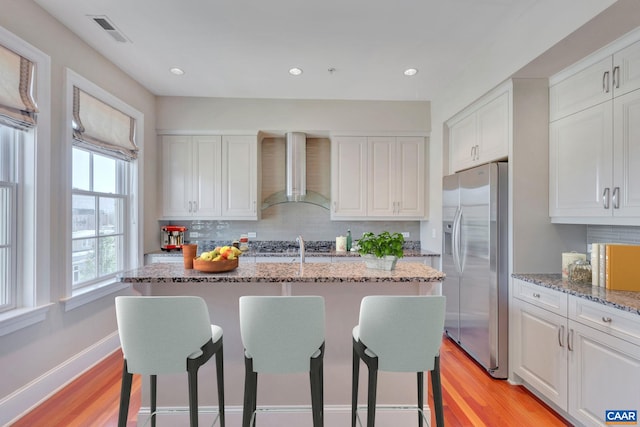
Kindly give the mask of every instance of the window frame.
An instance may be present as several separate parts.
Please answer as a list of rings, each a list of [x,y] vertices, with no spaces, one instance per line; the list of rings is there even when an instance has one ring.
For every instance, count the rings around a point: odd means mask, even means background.
[[[0,27],[0,44],[12,50],[33,62],[35,69],[35,82],[39,112],[37,116],[37,124],[30,137],[26,137],[19,156],[20,177],[23,185],[20,191],[20,198],[16,207],[17,213],[15,233],[20,242],[16,255],[18,257],[17,270],[16,308],[0,313],[0,336],[4,335],[45,320],[51,305],[51,264],[48,256],[33,263],[39,247],[50,248],[51,214],[51,183],[51,60],[49,56],[2,27]]]
[[[64,244],[65,262],[64,272],[65,296],[61,299],[66,311],[72,310],[78,307],[123,289],[128,288],[129,284],[121,283],[114,277],[75,289],[73,285],[72,248],[72,166],[73,130],[71,125],[73,118],[73,90],[74,86],[97,98],[113,107],[134,118],[136,122],[135,131],[135,140],[140,150],[137,159],[130,161],[128,171],[127,191],[129,203],[125,203],[124,224],[128,229],[125,234],[125,239],[128,249],[123,261],[123,270],[134,268],[141,264],[142,256],[143,228],[141,224],[142,207],[139,203],[139,198],[142,193],[141,179],[143,172],[144,115],[140,112],[115,96],[67,67],[65,82],[65,102],[66,100],[64,133],[65,141],[65,152],[64,161],[68,163],[64,170],[68,173],[64,178],[66,193],[64,212],[64,217],[67,231]]]

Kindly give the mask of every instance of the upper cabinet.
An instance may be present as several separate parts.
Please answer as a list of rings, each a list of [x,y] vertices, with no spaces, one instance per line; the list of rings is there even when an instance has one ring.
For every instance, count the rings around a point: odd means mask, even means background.
[[[182,136],[171,135],[162,137],[163,219],[184,219],[188,218],[209,219],[259,219],[256,207],[257,197],[257,167],[258,145],[256,136]]]
[[[163,206],[163,217],[194,217],[210,219],[221,215],[221,197],[219,184],[221,179],[221,136],[164,136],[162,146]]]
[[[393,220],[424,219],[425,209],[425,137],[390,137],[340,136],[332,138],[332,195],[331,216],[332,220],[382,219]]]
[[[449,129],[449,149],[450,169],[451,173],[466,169],[478,165],[507,158],[509,153],[510,127],[511,120],[510,111],[510,91],[505,87],[490,94],[457,115],[447,122]]]
[[[603,52],[599,52],[597,57],[591,57],[552,78],[550,90],[550,154],[549,158],[550,188],[549,210],[553,222],[636,225],[640,216],[640,89],[640,41],[622,48],[618,41],[611,49],[615,49],[602,59]],[[593,83],[594,79],[600,81],[597,85]]]
[[[550,88],[549,94],[550,100],[550,120],[554,121],[585,109],[597,104],[602,103],[640,88],[640,41],[612,53],[601,59],[597,56],[591,57],[576,68],[572,67],[552,79],[554,82]]]

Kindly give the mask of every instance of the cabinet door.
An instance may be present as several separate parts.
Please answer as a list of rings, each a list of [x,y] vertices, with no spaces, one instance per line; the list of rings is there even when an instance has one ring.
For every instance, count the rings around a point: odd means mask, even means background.
[[[514,298],[513,332],[510,336],[517,337],[513,346],[515,364],[514,373],[563,410],[567,410],[567,349],[566,344],[567,322],[566,318]]]
[[[615,74],[614,89],[614,95],[619,96],[640,88],[640,40],[614,54],[613,59],[613,73]]]
[[[476,131],[477,133],[476,121],[477,117],[475,113],[472,113],[451,126],[449,133],[451,172],[456,172],[473,166],[477,148],[477,144]]]
[[[395,215],[398,200],[398,196],[396,193],[397,183],[401,170],[397,167],[396,154],[397,149],[395,137],[368,137],[368,179],[367,183],[368,191],[368,216],[386,216],[390,217]]]
[[[194,192],[193,211],[194,215],[200,218],[210,218],[219,217],[221,213],[221,194],[220,190],[221,174],[221,138],[218,136],[195,136],[192,143],[193,147],[194,181]]]
[[[253,136],[224,136],[222,143],[222,216],[232,219],[253,220],[258,220],[257,201],[257,138]]]
[[[612,207],[614,216],[621,217],[640,217],[640,91],[635,91],[614,99],[614,157],[613,163],[614,179],[614,186],[612,190]]]
[[[608,100],[612,99],[612,57],[609,56],[604,59],[570,76],[556,84],[550,87],[549,93],[550,113],[550,120],[554,121]]]
[[[194,200],[193,187],[193,151],[190,137],[184,136],[164,136],[162,144],[162,185],[163,213],[164,217],[184,217],[193,215],[193,204]]]
[[[637,409],[640,396],[640,347],[573,321],[569,321],[571,350],[569,354],[569,414],[586,426],[601,426],[605,424],[605,410],[618,409]]]
[[[331,161],[331,185],[332,189],[331,194],[332,199],[331,214],[331,219],[354,219],[365,218],[367,214],[367,151],[368,145],[366,137],[337,137],[332,140]]]
[[[510,123],[509,92],[505,92],[478,110],[477,117],[477,163],[485,163],[509,157],[508,156],[510,133]]]
[[[611,196],[613,143],[612,116],[612,102],[606,102],[554,122],[550,124],[550,158],[549,162],[550,184],[550,195],[549,208],[551,217],[611,216],[611,202],[608,203],[609,209],[605,208],[602,196]]]
[[[396,193],[396,216],[404,218],[408,217],[419,218],[424,217],[425,211],[425,141],[423,137],[398,137],[396,142],[397,146],[396,155],[396,174],[397,178]]]

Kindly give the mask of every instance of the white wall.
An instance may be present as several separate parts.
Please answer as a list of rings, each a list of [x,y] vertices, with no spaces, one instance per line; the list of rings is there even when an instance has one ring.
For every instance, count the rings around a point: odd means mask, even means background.
[[[144,181],[148,184],[143,195],[145,205],[154,205],[156,190],[153,178],[156,172],[155,143],[155,100],[153,95],[92,49],[30,0],[0,0],[0,25],[51,57],[51,106],[39,106],[51,109],[52,132],[51,137],[51,199],[50,203],[51,247],[39,249],[42,256],[50,257],[51,300],[53,304],[45,321],[0,337],[0,425],[4,425],[28,405],[75,375],[77,371],[95,362],[119,345],[114,333],[116,328],[113,294],[66,313],[60,299],[65,297],[64,266],[70,261],[62,249],[70,234],[68,227],[66,197],[68,193],[69,161],[64,155],[64,147],[71,142],[64,140],[65,112],[64,88],[66,67],[70,68],[143,113],[145,117],[145,150]]]

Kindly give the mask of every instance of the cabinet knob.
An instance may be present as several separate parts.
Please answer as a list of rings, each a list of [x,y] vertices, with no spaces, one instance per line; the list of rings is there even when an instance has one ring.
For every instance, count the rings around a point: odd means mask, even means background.
[[[603,316],[602,319],[602,321],[606,323],[610,323],[612,322],[612,318]]]
[[[540,298],[541,295],[538,293],[533,293],[533,297],[536,298]]]

